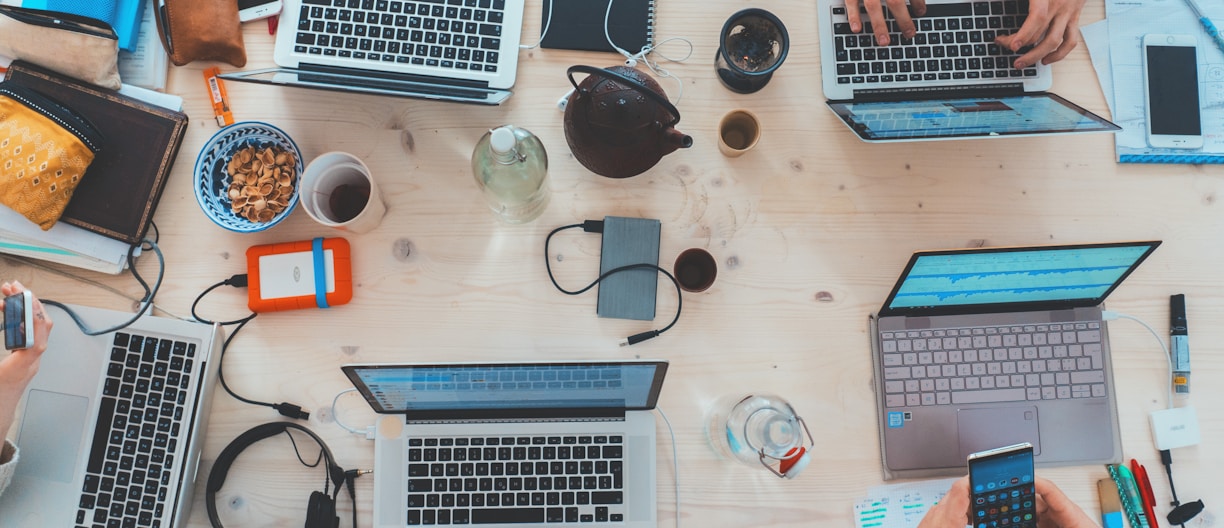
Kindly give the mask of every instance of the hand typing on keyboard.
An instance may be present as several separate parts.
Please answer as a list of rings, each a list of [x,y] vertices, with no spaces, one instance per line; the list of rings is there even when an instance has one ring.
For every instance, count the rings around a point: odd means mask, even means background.
[[[37,372],[41,355],[45,352],[50,331],[53,323],[40,301],[35,297],[32,304],[34,310],[33,347],[14,350],[0,361],[0,437],[6,436],[14,420],[17,405],[29,383]],[[6,282],[0,285],[0,294],[6,297],[20,293],[26,290],[20,283],[15,281],[11,283]],[[10,462],[0,458],[0,467]],[[0,482],[1,493],[8,482]]]
[[[874,30],[877,44],[885,47],[891,43],[882,3],[886,2],[901,31],[901,35],[907,38],[912,38],[916,33],[916,28],[912,16],[922,16],[926,12],[925,0],[913,0],[907,9],[905,0],[862,0],[863,6],[866,10]],[[847,14],[851,29],[855,33],[860,33],[863,29],[860,11],[860,0],[846,0]]]
[[[1027,20],[1015,34],[998,37],[995,42],[1014,51],[1030,46],[1033,48],[1015,61],[1014,68],[1019,69],[1036,64],[1039,60],[1044,64],[1050,64],[1064,58],[1079,42],[1078,20],[1085,0],[1030,0]]]

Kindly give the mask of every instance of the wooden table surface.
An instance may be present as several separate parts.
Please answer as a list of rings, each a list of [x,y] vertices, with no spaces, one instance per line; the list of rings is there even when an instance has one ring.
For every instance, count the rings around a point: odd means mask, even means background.
[[[717,34],[728,15],[749,4],[723,1],[669,0],[658,3],[657,38],[686,37],[693,45],[692,59],[664,65],[684,83],[679,129],[693,136],[694,147],[667,155],[653,170],[626,180],[607,179],[585,170],[568,151],[556,102],[569,88],[564,69],[573,64],[609,66],[622,62],[618,55],[534,49],[521,52],[515,94],[500,108],[228,83],[234,117],[273,123],[295,139],[307,160],[334,149],[354,154],[369,164],[388,207],[376,231],[346,236],[352,244],[355,291],[352,303],[338,308],[262,314],[235,338],[225,364],[228,382],[242,395],[262,400],[295,402],[313,411],[309,427],[325,438],[345,468],[370,468],[373,443],[341,430],[329,408],[335,394],[351,386],[338,367],[349,362],[662,358],[672,362],[659,404],[675,427],[678,461],[660,420],[658,506],[661,527],[675,524],[674,461],[679,465],[680,516],[686,526],[852,526],[853,504],[882,479],[866,317],[879,307],[912,251],[939,248],[1160,239],[1165,243],[1109,298],[1108,307],[1139,317],[1165,333],[1169,294],[1187,293],[1193,364],[1192,395],[1202,426],[1202,445],[1174,451],[1176,483],[1181,499],[1203,498],[1210,509],[1224,504],[1224,488],[1210,483],[1224,463],[1224,326],[1224,285],[1219,268],[1224,256],[1224,172],[1214,167],[1118,165],[1109,134],[1014,139],[869,145],[859,141],[823,105],[814,2],[750,3],[776,13],[791,31],[791,52],[768,86],[754,95],[737,95],[722,87],[712,71]],[[675,307],[673,288],[661,280],[656,322],[600,319],[595,314],[596,295],[564,296],[549,284],[541,257],[544,236],[553,227],[609,215],[656,218],[662,221],[660,263],[668,267],[684,248],[705,247],[719,263],[717,283],[703,294],[686,294],[681,321],[663,336],[633,347],[616,346],[625,336],[667,324]],[[244,270],[248,246],[343,234],[315,223],[301,210],[267,232],[236,235],[213,224],[202,213],[191,192],[192,162],[216,130],[201,74],[207,63],[172,69],[169,90],[183,96],[191,125],[155,218],[167,262],[166,279],[156,303],[172,316],[188,316],[192,300],[208,286]],[[706,415],[719,396],[770,391],[788,399],[813,427],[817,442],[811,467],[796,480],[781,480],[764,470],[717,458],[704,436]],[[486,208],[468,166],[473,147],[484,131],[507,122],[538,134],[550,155],[551,204],[538,220],[518,226],[500,224]],[[265,441],[243,454],[220,495],[222,517],[231,526],[298,525],[318,472],[301,467],[283,439]],[[1171,495],[1149,433],[1148,412],[1165,406],[1166,364],[1155,341],[1138,323],[1110,323],[1124,452],[1150,467],[1162,518]],[[132,309],[132,300],[45,269],[4,258],[0,276],[20,279],[43,297],[114,309]],[[220,450],[242,431],[280,416],[268,409],[240,403],[217,389],[200,480]],[[571,231],[553,241],[558,281],[575,288],[595,278],[600,238]],[[1104,115],[1109,114],[1083,45],[1055,67],[1055,92]],[[719,154],[714,133],[718,118],[736,107],[752,110],[764,124],[757,148],[734,160]],[[1096,480],[1108,476],[1100,465],[1039,470],[1097,518]],[[245,316],[245,292],[226,288],[208,297],[201,315],[218,320]],[[250,68],[271,66],[272,38],[260,21],[244,27]],[[337,411],[346,424],[363,428],[377,418],[359,397],[342,396]],[[130,276],[110,276],[54,266],[137,297],[141,291]],[[370,524],[372,478],[357,480],[359,525]],[[540,2],[530,1],[523,38],[532,41],[539,32]],[[207,526],[202,490],[197,492],[190,526]],[[1104,16],[1102,0],[1090,0],[1082,18],[1086,24]],[[338,501],[343,526],[349,525],[349,501]],[[140,270],[155,273],[155,259],[141,258]],[[676,80],[659,79],[674,101]],[[684,55],[683,45],[667,45],[669,56]]]

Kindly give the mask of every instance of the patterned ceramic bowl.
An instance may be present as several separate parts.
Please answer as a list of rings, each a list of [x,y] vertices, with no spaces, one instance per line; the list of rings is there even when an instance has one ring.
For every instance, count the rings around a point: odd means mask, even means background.
[[[193,187],[197,201],[205,214],[219,226],[235,232],[258,232],[272,227],[288,216],[298,204],[299,199],[298,186],[304,165],[300,151],[291,138],[279,128],[266,123],[252,121],[237,123],[222,129],[209,140],[199,154],[195,163]],[[258,150],[274,147],[293,156],[292,190],[282,210],[266,221],[251,220],[233,209],[233,201],[230,196],[232,179],[228,170],[231,159],[239,152],[248,147],[253,147]]]

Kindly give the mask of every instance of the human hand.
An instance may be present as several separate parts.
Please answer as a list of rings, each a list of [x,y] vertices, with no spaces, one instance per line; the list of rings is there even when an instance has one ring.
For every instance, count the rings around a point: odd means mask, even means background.
[[[6,393],[20,395],[37,372],[40,358],[47,348],[47,343],[53,322],[40,301],[35,295],[32,303],[33,311],[33,346],[29,348],[13,350],[11,354],[0,360],[0,386]],[[26,287],[15,281],[11,283],[7,282],[0,285],[0,294],[6,297],[26,291]]]
[[[860,11],[860,1],[865,5],[878,46],[885,46],[891,44],[888,29],[884,16],[882,2],[886,2],[898,25],[904,38],[911,38],[917,33],[912,17],[924,15],[926,10],[925,0],[911,0],[911,5],[907,8],[905,0],[846,0],[847,15],[852,32],[859,33],[863,30]]]
[[[1060,489],[1049,480],[1037,477],[1034,482],[1036,497],[1037,524],[1039,528],[1096,528],[1097,524],[1076,504],[1069,499]]]
[[[1035,64],[1040,60],[1042,64],[1050,64],[1062,59],[1078,44],[1079,38],[1078,22],[1085,0],[1030,0],[1027,18],[1017,33],[997,37],[995,41],[999,45],[1011,50],[1016,51],[1026,46],[1033,46],[1031,50],[1016,60],[1013,66],[1018,70]]]
[[[968,514],[970,505],[969,481],[967,476],[954,482],[945,496],[936,504],[930,508],[920,523],[918,528],[964,528],[968,524]]]

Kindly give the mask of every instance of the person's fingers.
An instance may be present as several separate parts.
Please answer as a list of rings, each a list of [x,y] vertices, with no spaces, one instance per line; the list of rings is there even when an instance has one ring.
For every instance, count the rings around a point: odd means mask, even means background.
[[[1075,506],[1065,494],[1065,493],[1050,481],[1046,479],[1038,477],[1034,482],[1035,493],[1038,497],[1037,505],[1039,514],[1047,513],[1054,514],[1061,514],[1066,512],[1069,506]]]
[[[918,528],[957,528],[964,527],[968,521],[969,496],[968,485],[968,478],[964,477],[953,483],[946,495],[930,508],[920,523]]]
[[[1078,44],[1080,39],[1080,33],[1078,27],[1078,20],[1079,16],[1077,12],[1073,19],[1068,23],[1064,32],[1064,38],[1062,44],[1053,52],[1042,59],[1042,63],[1047,65],[1061,60],[1067,56]]]
[[[1047,29],[1051,18],[1049,6],[1049,0],[1031,0],[1027,17],[1020,29],[1013,34],[996,38],[996,42],[1014,51],[1036,42]]]
[[[859,4],[859,0],[846,0],[846,7],[848,19],[852,32],[856,33],[860,32],[862,28]]]
[[[885,46],[891,43],[888,33],[888,27],[885,21],[882,5],[876,0],[868,0],[866,5],[868,13],[876,39],[876,43],[881,46]]]
[[[12,286],[9,282],[5,282],[0,285],[0,294],[7,296],[12,295]]]
[[[901,34],[907,39],[912,38],[916,33],[916,28],[906,5],[905,0],[888,0],[889,9],[895,19]]]
[[[925,14],[926,10],[925,0],[911,0],[909,12],[914,16],[917,17],[923,16]]]
[[[1049,55],[1059,48],[1064,42],[1065,30],[1067,26],[1067,17],[1061,16],[1056,16],[1051,22],[1043,39],[1038,42],[1031,50],[1023,55],[1014,62],[1014,68],[1019,69],[1024,68],[1032,65]]]
[[[34,296],[32,305],[34,310],[34,341],[33,352],[40,355],[47,350],[49,336],[54,324],[52,318],[38,298]]]

